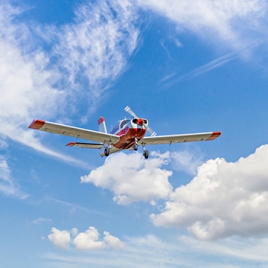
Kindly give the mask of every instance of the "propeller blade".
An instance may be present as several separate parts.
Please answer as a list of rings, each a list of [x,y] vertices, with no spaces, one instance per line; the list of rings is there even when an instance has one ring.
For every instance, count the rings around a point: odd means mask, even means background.
[[[154,131],[149,127],[145,128],[151,133],[151,136],[156,136],[156,132]]]
[[[138,118],[138,116],[133,112],[129,106],[126,106],[124,110],[130,114],[132,116],[134,117],[132,118]]]

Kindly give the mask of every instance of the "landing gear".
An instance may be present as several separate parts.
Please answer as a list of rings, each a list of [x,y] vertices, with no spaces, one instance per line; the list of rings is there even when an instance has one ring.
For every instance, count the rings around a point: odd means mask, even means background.
[[[143,155],[145,159],[148,159],[149,155],[149,151],[145,149],[145,144],[142,144],[143,151]]]
[[[104,149],[104,154],[107,158],[109,156],[110,152],[110,148],[108,147]]]
[[[144,148],[144,152],[143,155],[145,159],[148,159],[149,155],[149,151],[145,149]]]
[[[137,143],[138,141],[136,137],[134,139],[134,143],[133,148],[136,152],[138,149],[138,144]]]

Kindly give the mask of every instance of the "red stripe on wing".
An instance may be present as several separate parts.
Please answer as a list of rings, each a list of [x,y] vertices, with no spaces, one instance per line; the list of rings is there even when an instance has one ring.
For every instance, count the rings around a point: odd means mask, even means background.
[[[213,140],[217,138],[221,135],[221,132],[213,132],[212,135],[206,140]]]
[[[42,128],[45,123],[45,121],[43,120],[36,119],[34,120],[33,121],[30,125],[29,128],[35,129],[39,129]]]
[[[70,142],[65,146],[70,146],[70,147],[75,145],[77,143],[75,142]]]

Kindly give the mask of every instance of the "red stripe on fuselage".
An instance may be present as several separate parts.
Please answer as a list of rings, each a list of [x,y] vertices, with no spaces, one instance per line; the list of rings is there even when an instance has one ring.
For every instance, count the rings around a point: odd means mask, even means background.
[[[138,141],[143,138],[146,132],[146,129],[140,128],[126,128],[117,133],[117,135],[121,137],[120,138],[119,142],[113,144],[114,147],[120,149],[129,149],[132,145],[133,147],[135,137],[137,138],[137,142]]]

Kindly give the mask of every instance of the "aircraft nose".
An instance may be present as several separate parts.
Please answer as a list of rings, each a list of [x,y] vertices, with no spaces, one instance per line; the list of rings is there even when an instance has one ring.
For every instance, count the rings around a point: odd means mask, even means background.
[[[140,118],[137,120],[137,124],[141,126],[142,126],[144,122],[142,118]]]

